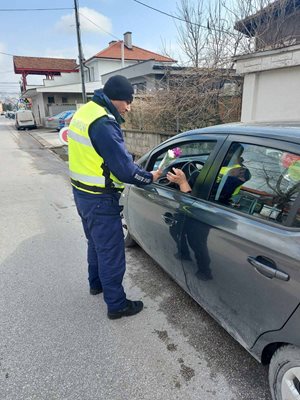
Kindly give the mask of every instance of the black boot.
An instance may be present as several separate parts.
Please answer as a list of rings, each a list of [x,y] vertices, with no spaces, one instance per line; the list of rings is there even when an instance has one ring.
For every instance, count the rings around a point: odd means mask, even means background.
[[[112,312],[108,312],[107,315],[109,319],[118,319],[124,316],[131,316],[136,314],[143,310],[143,302],[141,301],[135,301],[127,300],[127,306],[124,308],[118,311]]]

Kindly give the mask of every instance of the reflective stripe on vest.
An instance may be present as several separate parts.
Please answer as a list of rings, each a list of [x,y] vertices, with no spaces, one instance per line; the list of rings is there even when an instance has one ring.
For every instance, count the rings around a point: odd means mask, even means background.
[[[73,140],[78,142],[87,146],[93,147],[91,142],[89,138],[87,138],[83,137],[70,129],[68,131],[68,138],[74,139]]]
[[[104,185],[105,183],[105,178],[102,176],[94,177],[81,174],[70,171],[70,177],[75,180],[78,180],[84,182],[91,183],[97,185]]]
[[[90,101],[79,109],[74,115],[70,124],[68,136],[69,158],[69,164],[71,183],[78,189],[87,192],[96,193],[100,193],[116,191],[124,188],[124,184],[117,179],[107,168],[103,159],[95,150],[89,137],[89,127],[94,121],[108,114],[105,108],[100,106],[94,102]],[[107,170],[106,171],[105,177],[103,169]]]

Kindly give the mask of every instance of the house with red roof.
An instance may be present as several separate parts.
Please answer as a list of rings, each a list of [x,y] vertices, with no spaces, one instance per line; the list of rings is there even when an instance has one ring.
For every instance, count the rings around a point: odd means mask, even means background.
[[[32,109],[39,124],[43,125],[46,117],[67,109],[73,109],[82,103],[82,88],[79,71],[79,67],[76,63],[76,60],[60,59],[45,59],[38,57],[14,57],[14,64],[15,72],[21,74],[23,79],[23,97],[30,97],[32,102]],[[115,41],[111,41],[107,47],[85,61],[84,65],[85,69],[84,74],[87,97],[92,97],[94,90],[102,87],[104,82],[101,76],[115,72],[121,75],[123,68],[132,67],[150,60],[159,67],[166,67],[174,65],[176,60],[136,46],[132,44],[132,33],[127,31],[124,35],[124,40]],[[29,74],[46,75],[42,86],[30,87],[26,86],[26,76]],[[151,80],[156,79],[161,75],[161,70],[158,75],[151,72]],[[143,71],[147,73],[148,69]],[[141,78],[145,81],[145,77]]]
[[[118,70],[122,68],[134,65],[144,61],[153,60],[158,63],[164,65],[171,65],[177,62],[176,60],[136,46],[132,44],[132,32],[125,32],[123,41],[111,41],[108,47],[96,54],[85,62],[85,66],[89,68],[85,73],[86,82],[91,81],[100,81],[102,75]]]

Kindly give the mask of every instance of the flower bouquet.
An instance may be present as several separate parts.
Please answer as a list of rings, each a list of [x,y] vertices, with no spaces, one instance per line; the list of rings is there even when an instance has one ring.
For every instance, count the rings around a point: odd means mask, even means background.
[[[176,148],[168,150],[160,163],[158,168],[161,170],[165,169],[173,160],[179,157],[182,153],[181,149],[178,147],[176,147]]]

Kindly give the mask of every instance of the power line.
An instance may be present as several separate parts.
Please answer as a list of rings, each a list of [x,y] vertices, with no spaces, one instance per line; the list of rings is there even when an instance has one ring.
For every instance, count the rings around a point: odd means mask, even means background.
[[[80,16],[84,17],[86,19],[101,30],[109,35],[114,38],[118,40],[122,40],[121,39],[110,33],[98,25],[90,19],[80,12],[79,11]]]
[[[7,53],[3,52],[0,51],[0,54],[11,56],[13,57],[15,55]]]
[[[200,24],[189,21],[187,21],[187,20],[168,13],[153,7],[146,4],[138,0],[133,0],[133,1],[142,5],[148,8],[165,15],[170,17],[174,19],[180,20],[180,21],[184,22],[204,28],[209,29],[208,27]]]
[[[117,39],[117,41],[121,42],[121,52],[122,68],[124,67],[124,59],[125,61],[124,52],[124,40],[122,40],[116,36],[105,30],[93,21],[84,15],[85,14],[78,13],[89,21],[94,25],[115,39]]]
[[[0,12],[9,12],[30,11],[51,11],[68,10],[72,10],[75,8],[70,8],[71,7],[67,8],[32,8],[8,9],[0,9]]]
[[[210,31],[214,31],[224,33],[226,33],[230,35],[233,35],[231,31],[220,29],[213,27],[212,28],[209,24],[209,20],[207,23],[207,26],[193,22],[189,20],[185,19],[163,11],[148,5],[138,0],[133,0],[133,1],[142,5],[157,12],[177,20],[184,22],[188,24],[194,25],[198,27],[206,29]]]

